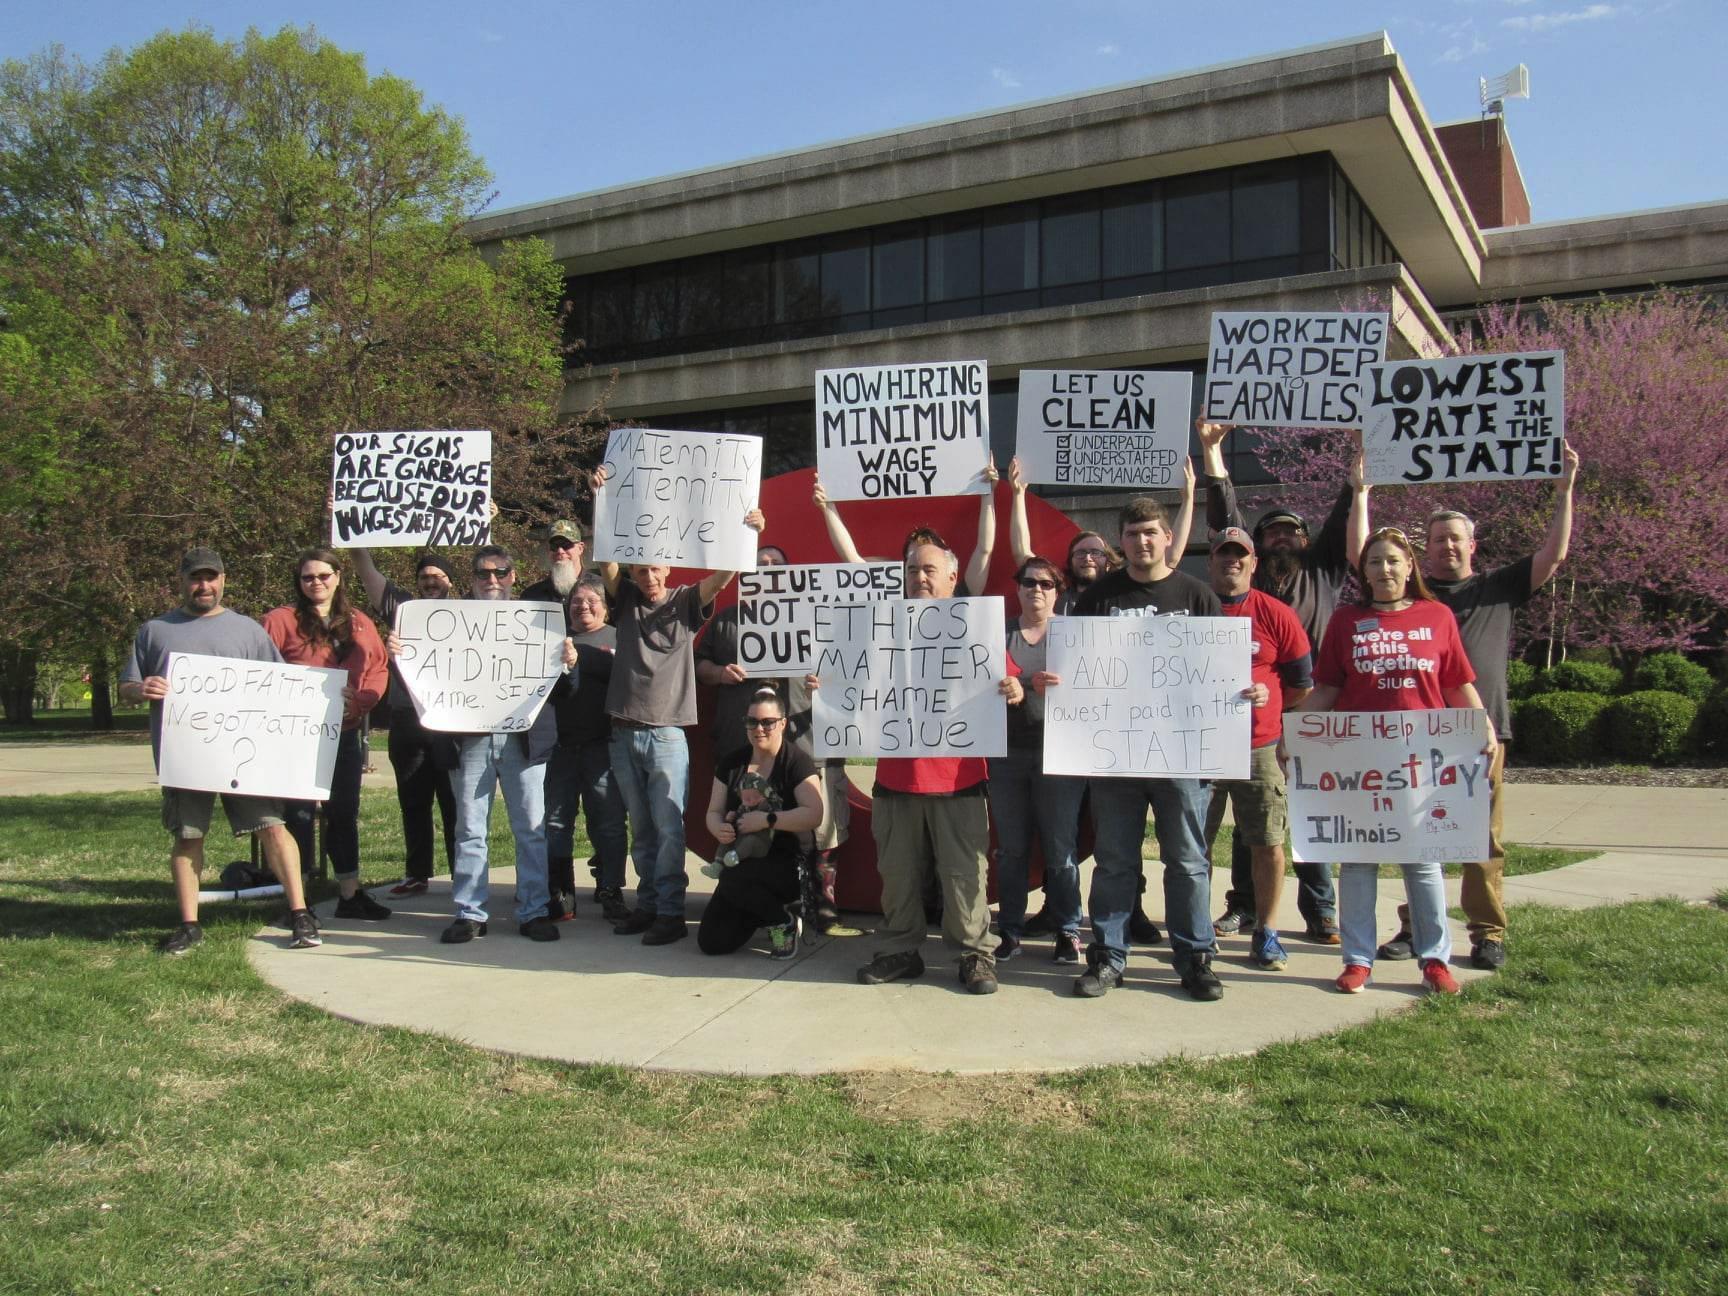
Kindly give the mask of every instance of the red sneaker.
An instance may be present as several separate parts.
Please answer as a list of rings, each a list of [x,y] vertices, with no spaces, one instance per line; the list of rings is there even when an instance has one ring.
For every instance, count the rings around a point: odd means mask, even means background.
[[[1454,995],[1459,994],[1461,989],[1446,963],[1435,958],[1423,962],[1421,966],[1422,977],[1427,990],[1432,993]]]
[[[1370,966],[1357,964],[1347,964],[1334,983],[1339,992],[1349,994],[1361,993],[1370,981],[1372,970]]]

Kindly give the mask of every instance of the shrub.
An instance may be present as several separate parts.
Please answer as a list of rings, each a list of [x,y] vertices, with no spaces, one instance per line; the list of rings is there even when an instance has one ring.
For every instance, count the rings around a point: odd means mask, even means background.
[[[1699,708],[1696,701],[1682,694],[1660,690],[1639,690],[1613,700],[1601,718],[1607,750],[1616,759],[1630,763],[1659,765],[1676,763],[1687,754],[1689,740]]]
[[[1516,701],[1531,695],[1537,672],[1535,668],[1523,660],[1515,659],[1508,662],[1507,671],[1507,686],[1509,700]]]
[[[1545,692],[1525,700],[1517,711],[1514,730],[1520,755],[1538,764],[1563,765],[1583,763],[1595,757],[1600,751],[1598,719],[1611,700],[1602,693],[1571,691]]]
[[[1704,704],[1699,708],[1693,731],[1693,742],[1695,750],[1707,755],[1720,757],[1728,756],[1728,684],[1716,690]]]
[[[1645,657],[1632,671],[1628,687],[1634,690],[1660,690],[1680,694],[1700,703],[1704,702],[1716,684],[1708,669],[1689,660],[1679,653],[1663,652]]]
[[[1621,673],[1610,665],[1586,661],[1568,660],[1537,673],[1532,685],[1532,693],[1567,692],[1596,694],[1610,696],[1618,692],[1622,683]]]

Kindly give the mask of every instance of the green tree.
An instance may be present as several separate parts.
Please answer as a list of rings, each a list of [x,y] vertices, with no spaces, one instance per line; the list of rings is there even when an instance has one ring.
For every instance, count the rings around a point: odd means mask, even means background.
[[[230,602],[253,611],[287,598],[291,553],[321,538],[333,434],[360,429],[492,428],[504,537],[514,516],[544,517],[593,436],[557,422],[563,367],[556,314],[561,274],[539,241],[522,241],[485,261],[462,232],[486,197],[489,178],[460,125],[399,78],[369,75],[362,60],[301,29],[225,42],[199,29],[164,34],[88,67],[56,49],[0,67],[0,421],[9,449],[0,471],[0,549],[14,575],[0,594],[0,667],[42,649],[83,650],[100,685],[137,622],[173,603],[175,558],[190,543],[214,544],[228,557]]]

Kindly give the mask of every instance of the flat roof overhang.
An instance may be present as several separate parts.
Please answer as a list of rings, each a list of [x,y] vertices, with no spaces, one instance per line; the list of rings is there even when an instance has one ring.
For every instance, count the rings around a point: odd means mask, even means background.
[[[1478,296],[1483,300],[1531,299],[1584,292],[1647,288],[1653,284],[1682,283],[1728,275],[1728,202],[1714,202],[1491,230],[1484,232],[1488,250]]]

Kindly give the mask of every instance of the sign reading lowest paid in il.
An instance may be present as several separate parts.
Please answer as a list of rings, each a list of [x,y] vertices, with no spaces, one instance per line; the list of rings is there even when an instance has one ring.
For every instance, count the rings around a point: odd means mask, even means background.
[[[1017,454],[1024,477],[1029,483],[1080,486],[1113,486],[1155,489],[1180,485],[1187,449],[1192,376],[1185,373],[1137,371],[1025,371],[1019,379]]]
[[[607,478],[595,497],[592,560],[725,571],[755,571],[758,536],[743,520],[759,501],[763,440],[756,436],[621,427],[610,434],[604,461]]]
[[[816,371],[816,468],[830,500],[849,500],[986,494],[990,487],[985,474],[989,459],[989,402],[985,361],[955,361]]]
[[[339,434],[335,439],[332,484],[332,547],[465,546],[486,544],[490,533],[491,433],[486,430],[462,431],[382,431]]]
[[[563,670],[564,613],[556,602],[417,599],[399,605],[395,629],[402,646],[395,662],[425,729],[458,733],[522,732],[530,729]]]

